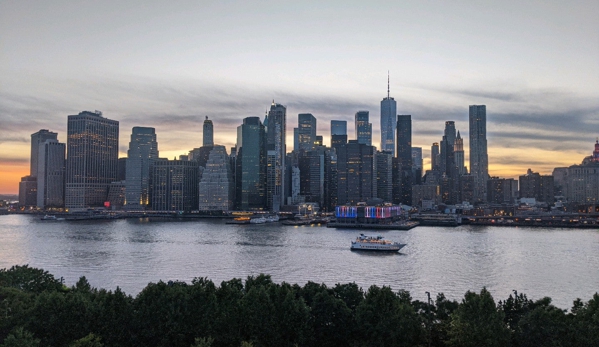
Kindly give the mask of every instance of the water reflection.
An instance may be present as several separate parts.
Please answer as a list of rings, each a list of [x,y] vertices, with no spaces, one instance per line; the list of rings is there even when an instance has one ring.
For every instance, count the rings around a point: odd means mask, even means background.
[[[304,284],[308,281],[328,284],[354,282],[366,289],[373,284],[409,290],[415,298],[424,299],[424,292],[444,292],[448,298],[461,299],[467,290],[479,291],[485,285],[497,299],[505,299],[514,289],[527,294],[531,298],[552,297],[558,307],[569,308],[576,296],[588,300],[599,287],[599,277],[596,270],[599,265],[599,232],[589,230],[534,229],[498,227],[416,228],[409,231],[375,231],[388,239],[408,244],[398,253],[363,253],[349,251],[350,243],[361,231],[302,226],[298,227],[275,224],[251,225],[228,225],[217,219],[202,220],[134,219],[127,220],[64,222],[44,222],[34,217],[10,215],[0,217],[0,268],[26,263],[49,271],[58,277],[64,276],[67,284],[73,284],[84,274],[93,286],[113,289],[118,285],[128,293],[136,294],[149,282],[174,279],[189,281],[195,277],[207,277],[216,282],[265,273],[271,274],[274,281]]]

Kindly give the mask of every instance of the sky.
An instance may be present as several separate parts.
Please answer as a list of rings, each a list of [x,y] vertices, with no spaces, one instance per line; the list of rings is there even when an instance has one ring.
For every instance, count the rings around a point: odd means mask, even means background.
[[[230,147],[235,145],[235,129],[246,116],[263,116],[273,100],[287,106],[287,149],[291,150],[298,113],[312,113],[318,120],[318,131],[328,145],[331,119],[348,120],[348,137],[354,138],[353,116],[359,110],[368,110],[373,127],[373,145],[380,146],[380,100],[387,95],[387,74],[389,70],[391,95],[397,102],[398,114],[412,114],[413,146],[423,147],[424,165],[430,167],[430,145],[441,140],[445,121],[453,120],[465,141],[465,152],[468,159],[468,105],[487,105],[487,132],[490,175],[516,178],[528,169],[549,175],[555,167],[577,164],[590,154],[599,131],[599,1],[578,1],[224,1],[36,1],[0,1],[0,194],[18,193],[18,181],[29,172],[30,135],[44,128],[58,133],[60,142],[66,142],[67,116],[86,110],[101,110],[106,118],[120,121],[120,157],[126,156],[132,126],[156,127],[160,156],[172,158],[202,145],[202,123],[206,115],[214,122],[215,142]]]

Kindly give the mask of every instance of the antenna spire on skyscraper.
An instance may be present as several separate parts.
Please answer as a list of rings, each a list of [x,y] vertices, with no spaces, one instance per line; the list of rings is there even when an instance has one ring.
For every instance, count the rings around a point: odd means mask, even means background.
[[[388,99],[390,96],[390,82],[389,73],[389,69],[388,71]]]

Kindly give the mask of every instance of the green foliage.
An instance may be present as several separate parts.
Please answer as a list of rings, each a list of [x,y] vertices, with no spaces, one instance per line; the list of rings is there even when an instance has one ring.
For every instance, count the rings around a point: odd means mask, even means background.
[[[36,347],[40,345],[40,340],[35,338],[33,334],[22,327],[17,327],[8,335],[3,344],[0,344],[0,347]]]
[[[496,307],[495,303],[490,293],[484,287],[479,294],[468,291],[465,296],[461,304],[451,316],[451,320],[449,332],[450,339],[447,343],[451,346],[473,347],[482,346],[494,347],[504,346],[508,346],[510,341],[510,332],[504,321],[504,313]]]
[[[0,269],[0,287],[13,287],[24,291],[38,294],[44,291],[57,291],[62,289],[62,284],[46,271],[35,268],[31,268],[27,265],[20,266],[16,265],[7,270],[5,269]]]
[[[103,347],[104,345],[99,337],[91,333],[86,336],[82,338],[75,341],[68,346],[70,347]]]
[[[214,339],[210,337],[206,337],[202,338],[195,338],[195,340],[191,347],[211,347],[214,341]]]
[[[408,291],[393,292],[390,288],[373,286],[365,293],[354,283],[336,285],[330,288],[310,281],[303,286],[273,283],[269,275],[250,276],[244,281],[237,279],[222,282],[218,287],[206,278],[196,278],[189,284],[183,282],[151,283],[134,298],[122,292],[118,287],[114,292],[93,288],[84,276],[72,287],[65,289],[47,272],[25,266],[15,266],[8,270],[0,270],[0,346],[179,346],[183,347],[214,346],[289,346],[464,346],[599,346],[599,294],[595,294],[589,302],[575,301],[570,313],[552,306],[550,297],[534,301],[516,292],[497,306],[485,288],[479,294],[468,292],[461,303],[449,300],[439,293],[433,303],[413,301]]]
[[[424,332],[419,318],[413,308],[406,301],[407,298],[405,292],[398,295],[392,292],[389,287],[383,287],[371,286],[366,294],[365,298],[356,309],[356,319],[360,335],[358,339],[365,345],[392,346],[414,346],[421,342],[424,337]]]

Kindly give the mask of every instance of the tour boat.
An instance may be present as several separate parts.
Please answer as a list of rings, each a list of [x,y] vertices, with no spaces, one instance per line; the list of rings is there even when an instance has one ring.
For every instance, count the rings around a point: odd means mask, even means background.
[[[351,242],[351,250],[375,251],[382,252],[397,252],[406,245],[396,242],[386,240],[381,236],[367,236],[363,234],[359,234],[361,235],[355,239],[357,240]]]

